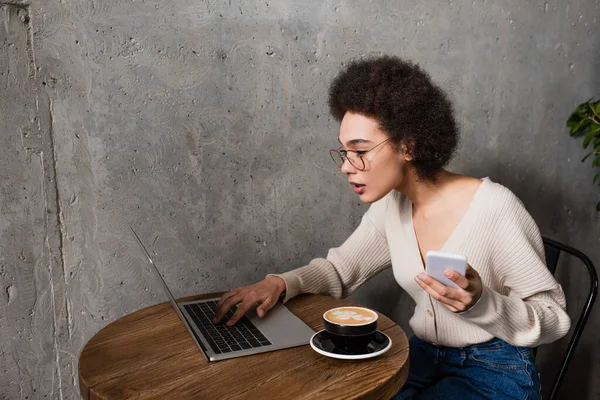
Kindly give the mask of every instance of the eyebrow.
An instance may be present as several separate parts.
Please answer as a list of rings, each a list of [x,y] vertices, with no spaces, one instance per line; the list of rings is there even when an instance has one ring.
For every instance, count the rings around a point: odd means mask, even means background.
[[[370,140],[362,139],[358,138],[360,139],[353,139],[347,142],[346,145],[349,146],[355,145],[359,144],[372,143]],[[342,144],[338,137],[338,141],[342,146],[344,145]]]

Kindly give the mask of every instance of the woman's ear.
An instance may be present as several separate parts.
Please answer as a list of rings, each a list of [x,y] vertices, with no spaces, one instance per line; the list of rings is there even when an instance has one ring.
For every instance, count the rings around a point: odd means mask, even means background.
[[[406,161],[408,162],[413,161],[413,158],[410,151],[409,150],[408,146],[406,144],[402,144],[400,149],[403,156],[405,160]]]

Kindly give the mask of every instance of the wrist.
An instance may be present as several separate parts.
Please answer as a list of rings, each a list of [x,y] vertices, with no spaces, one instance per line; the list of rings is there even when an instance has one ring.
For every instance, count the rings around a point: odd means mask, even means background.
[[[281,298],[281,295],[285,293],[286,289],[286,285],[285,280],[281,278],[276,276],[271,275],[266,278],[273,281],[272,282],[276,285]]]

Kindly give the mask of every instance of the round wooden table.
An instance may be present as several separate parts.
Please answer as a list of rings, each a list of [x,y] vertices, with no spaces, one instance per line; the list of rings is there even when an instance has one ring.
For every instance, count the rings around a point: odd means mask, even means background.
[[[393,341],[391,349],[379,357],[357,361],[348,361],[329,358],[316,353],[309,345],[215,362],[207,361],[170,304],[166,302],[134,312],[111,323],[90,339],[82,351],[79,361],[79,386],[84,399],[156,398],[193,399],[351,399],[390,399],[404,383],[408,374],[408,341],[402,329],[384,315],[379,314],[378,329],[386,333]],[[323,328],[322,315],[328,308],[357,304],[324,296],[304,294],[293,299],[285,305],[317,332]],[[208,294],[180,300],[187,301],[195,299],[219,297],[221,294]]]

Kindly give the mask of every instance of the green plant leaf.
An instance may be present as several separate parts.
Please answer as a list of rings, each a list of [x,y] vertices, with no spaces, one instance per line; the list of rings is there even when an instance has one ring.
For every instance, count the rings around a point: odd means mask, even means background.
[[[566,123],[566,126],[570,128],[571,128],[578,124],[584,117],[581,115],[577,113],[573,112],[568,119]]]
[[[577,134],[579,132],[584,130],[593,122],[588,119],[583,119],[571,128],[570,135],[573,136]]]
[[[592,144],[592,151],[587,154],[583,157],[582,162],[593,155],[594,159],[592,163],[592,167],[600,167],[600,100],[592,102],[593,97],[587,101],[578,105],[566,121],[566,125],[570,130],[570,136],[577,136],[580,134],[585,134],[583,141],[583,148],[587,149],[590,144]],[[592,183],[600,185],[600,173],[595,173]],[[596,205],[596,211],[600,213],[600,201]]]
[[[590,103],[593,99],[593,97],[587,101],[578,105],[575,110],[574,112],[580,114],[586,114],[590,112],[591,103],[590,105]]]
[[[593,124],[589,129],[589,131],[585,137],[583,143],[583,148],[586,149],[593,138],[600,135],[600,125]]]

